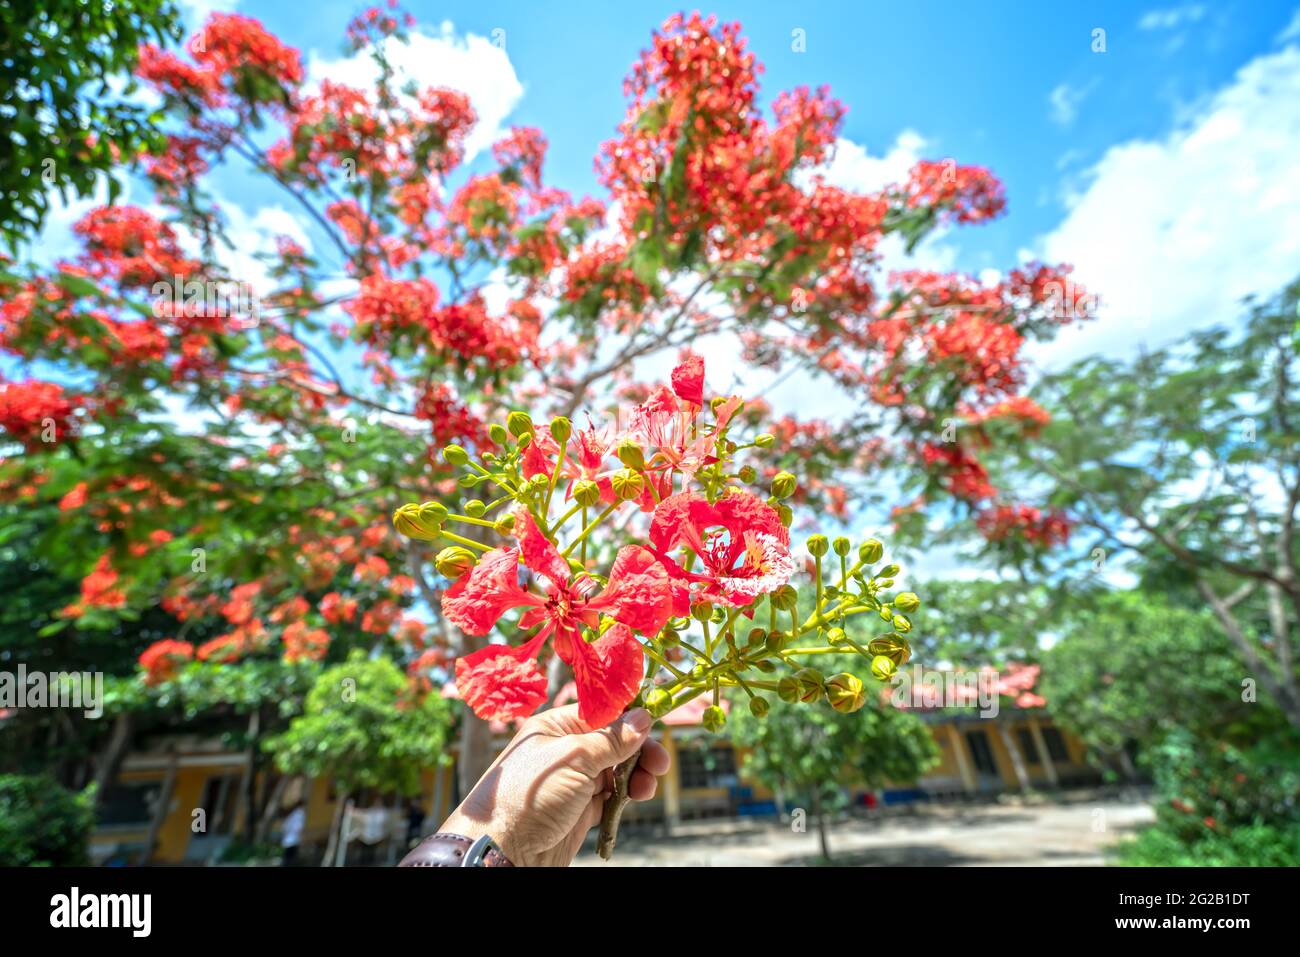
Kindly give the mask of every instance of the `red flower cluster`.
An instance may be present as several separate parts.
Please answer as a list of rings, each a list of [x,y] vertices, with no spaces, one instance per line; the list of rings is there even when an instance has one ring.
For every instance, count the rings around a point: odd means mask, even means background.
[[[697,424],[704,402],[704,367],[699,357],[688,354],[672,374],[672,389],[662,388],[637,410],[628,429],[604,441],[592,429],[563,436],[563,451],[554,437],[532,431],[521,462],[526,477],[568,476],[570,497],[579,483],[594,484],[611,511],[621,502],[639,498],[652,511],[647,545],[631,544],[619,549],[606,580],[573,569],[529,509],[520,505],[512,518],[517,547],[491,549],[451,585],[441,601],[444,617],[469,635],[486,635],[511,608],[526,608],[516,627],[536,632],[520,646],[491,645],[456,660],[456,679],[460,695],[481,717],[506,720],[529,715],[547,698],[546,677],[536,660],[548,638],[560,659],[574,669],[581,718],[595,727],[614,719],[635,696],[644,672],[643,650],[636,634],[652,639],[674,615],[685,615],[699,601],[743,610],[784,585],[794,572],[787,529],[776,510],[754,494],[732,487],[713,498],[690,486],[741,400],[731,399],[718,404],[712,433]],[[628,444],[651,452],[633,474],[606,464],[610,451]],[[538,592],[520,584],[519,563],[544,584]],[[673,554],[680,546],[692,559],[680,561]],[[632,474],[646,487],[625,487]],[[683,475],[682,490],[674,492],[674,476]]]
[[[22,444],[29,453],[54,446],[76,435],[75,415],[80,401],[78,396],[69,395],[60,385],[40,380],[31,379],[0,384],[0,427],[14,440]]]
[[[149,646],[139,657],[139,664],[144,672],[144,684],[153,686],[174,678],[182,665],[194,658],[194,646],[189,642],[167,639],[163,639]]]
[[[94,277],[111,279],[123,286],[149,286],[159,282],[173,282],[177,276],[186,277],[198,266],[182,254],[175,233],[171,228],[143,210],[133,206],[107,206],[92,210],[74,225],[74,231],[84,239],[86,249],[85,260],[88,271]]]
[[[936,207],[946,216],[963,223],[979,223],[995,217],[1003,212],[1006,204],[1003,186],[985,167],[960,165],[949,161],[920,161],[911,169],[905,189],[908,205]]]
[[[955,443],[942,445],[926,444],[921,450],[924,464],[938,473],[942,482],[953,496],[968,501],[976,501],[991,498],[996,494],[996,490],[989,482],[987,469],[966,449]]]
[[[1020,539],[1032,545],[1045,548],[1064,544],[1068,541],[1073,523],[1061,513],[1056,511],[1044,512],[1037,508],[1025,505],[1012,506],[1000,506],[976,516],[976,524],[983,535],[990,541],[1002,541],[1012,538]]]

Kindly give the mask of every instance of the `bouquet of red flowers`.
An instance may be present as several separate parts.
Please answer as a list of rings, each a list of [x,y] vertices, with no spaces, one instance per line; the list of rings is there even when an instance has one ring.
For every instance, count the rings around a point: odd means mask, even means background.
[[[465,703],[484,719],[515,720],[531,714],[548,699],[548,678],[540,660],[551,651],[573,671],[581,718],[597,728],[638,703],[658,717],[703,694],[713,695],[702,722],[714,732],[726,723],[719,699],[724,689],[740,688],[756,717],[768,712],[767,694],[852,712],[863,706],[867,691],[861,678],[849,672],[828,676],[806,662],[819,654],[857,652],[882,682],[911,656],[906,636],[919,599],[909,592],[891,594],[898,565],[882,565],[882,543],[812,535],[806,542],[811,568],[805,589],[812,605],[802,613],[789,531],[797,479],[787,471],[774,474],[766,497],[752,490],[759,471],[736,460],[772,447],[774,436],[732,437],[741,397],[704,398],[703,361],[693,354],[616,429],[575,431],[566,417],[541,430],[520,410],[489,430],[496,449],[476,459],[457,444],[444,448],[446,462],[462,470],[461,487],[491,489],[492,500],[471,499],[457,515],[438,502],[404,505],[393,516],[396,529],[414,539],[451,542],[436,555],[436,566],[452,583],[440,599],[444,618],[470,635],[486,635],[513,611],[522,613],[503,630],[521,637],[517,643],[490,644],[455,661],[456,688]],[[607,803],[598,849],[604,857],[611,852],[634,758],[615,771],[615,796]],[[870,612],[884,622],[885,632],[864,640],[850,635],[850,618]],[[477,528],[505,541],[493,546],[450,530],[456,523]]]

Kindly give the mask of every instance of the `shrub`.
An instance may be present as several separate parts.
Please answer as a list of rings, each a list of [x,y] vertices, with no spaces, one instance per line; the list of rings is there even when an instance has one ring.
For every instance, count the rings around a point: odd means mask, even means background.
[[[0,775],[0,866],[72,866],[89,864],[88,843],[94,824],[93,789],[78,793],[63,787],[48,775]]]

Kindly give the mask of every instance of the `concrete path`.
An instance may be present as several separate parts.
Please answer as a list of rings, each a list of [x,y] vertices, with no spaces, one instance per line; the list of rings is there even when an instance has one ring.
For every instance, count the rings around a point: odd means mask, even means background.
[[[1105,862],[1103,848],[1155,819],[1149,805],[1136,796],[1079,795],[1072,798],[979,805],[934,805],[881,813],[873,817],[845,818],[831,824],[830,845],[834,864],[860,866],[926,865],[931,866],[1102,866]],[[772,821],[722,820],[684,823],[667,835],[635,832],[621,836],[612,866],[805,866],[819,863],[817,833],[810,819],[806,833],[795,833],[789,825]],[[575,866],[603,866],[589,843],[575,862]]]

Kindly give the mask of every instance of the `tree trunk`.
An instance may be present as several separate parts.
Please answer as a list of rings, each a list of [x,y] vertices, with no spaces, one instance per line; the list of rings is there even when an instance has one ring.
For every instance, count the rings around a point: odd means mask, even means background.
[[[819,785],[814,785],[812,795],[813,810],[816,820],[821,853],[823,858],[829,862],[832,858],[829,846],[827,827],[821,793]]]
[[[469,793],[491,764],[493,759],[490,727],[488,723],[474,714],[467,706],[462,711],[459,753],[457,759],[457,770],[459,795],[462,800]]]
[[[245,840],[251,845],[254,840],[259,816],[257,798],[258,745],[260,737],[261,709],[260,703],[250,714],[246,755],[247,772],[245,778],[243,831]]]
[[[255,837],[256,843],[265,843],[268,839],[285,791],[291,779],[288,775],[281,775],[277,780],[270,794],[263,807]]]
[[[97,761],[94,780],[96,806],[102,804],[104,793],[114,781],[131,743],[133,727],[133,715],[129,712],[122,712],[116,716],[109,738]]]
[[[1018,784],[1021,791],[1026,791],[1030,789],[1030,783],[1024,761],[1017,744],[1011,736],[1008,729],[1002,721],[994,721],[1003,744],[1009,755]]]
[[[159,795],[158,802],[153,814],[144,844],[142,863],[147,865],[152,859],[161,827],[168,814],[174,790],[179,761],[179,755],[174,750],[170,752],[167,768]]]
[[[345,791],[338,794],[336,800],[336,805],[327,844],[321,866],[326,867],[334,867],[336,853],[341,836],[340,831],[351,793]]]

